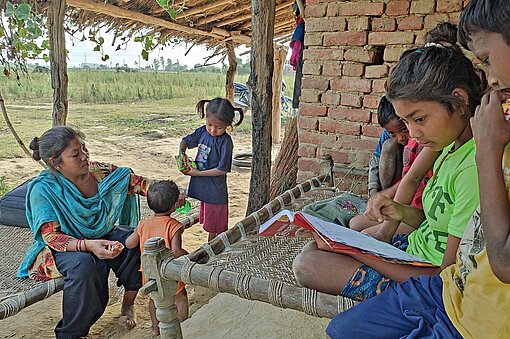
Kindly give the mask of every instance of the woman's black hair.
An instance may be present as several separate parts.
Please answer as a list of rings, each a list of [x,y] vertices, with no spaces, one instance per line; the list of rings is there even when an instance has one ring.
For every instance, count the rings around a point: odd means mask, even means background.
[[[464,48],[469,49],[468,45],[472,40],[471,35],[480,31],[484,31],[501,34],[506,43],[510,46],[510,4],[509,0],[470,0],[461,13],[459,24],[459,42]]]
[[[160,181],[155,181],[151,182],[147,191],[147,200],[149,208],[156,213],[164,213],[170,211],[177,201],[178,201],[180,192],[177,185],[173,181],[169,180],[162,180]]]
[[[386,83],[386,95],[390,101],[397,100],[422,101],[431,101],[440,103],[447,109],[449,113],[458,112],[470,118],[479,104],[487,84],[481,80],[471,61],[465,56],[456,42],[456,26],[449,23],[441,23],[424,37],[427,42],[425,47],[411,49],[403,53],[390,75]],[[456,96],[452,93],[455,88],[461,88],[467,92],[469,99],[467,106],[462,98]]]
[[[233,126],[234,119],[235,115],[235,111],[239,111],[239,119],[235,126],[240,125],[244,118],[244,111],[240,108],[234,108],[230,101],[227,99],[218,97],[211,100],[202,100],[198,102],[196,106],[196,110],[201,118],[208,117],[213,117],[218,120],[223,122],[228,126]]]
[[[84,135],[81,131],[65,126],[58,126],[50,129],[43,133],[40,138],[36,137],[30,142],[29,147],[33,152],[32,157],[36,160],[43,160],[50,169],[54,169],[57,165],[61,163],[61,154],[69,145],[72,140],[77,137],[85,139]]]
[[[392,119],[399,119],[399,117],[397,116],[394,108],[390,101],[385,97],[387,96],[384,96],[380,99],[377,111],[377,116],[379,125],[384,128]]]

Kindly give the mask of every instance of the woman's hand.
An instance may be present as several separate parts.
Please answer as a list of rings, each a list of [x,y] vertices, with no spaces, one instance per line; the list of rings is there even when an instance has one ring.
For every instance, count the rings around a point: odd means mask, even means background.
[[[401,221],[404,217],[404,213],[403,209],[401,205],[390,198],[382,194],[379,194],[369,200],[364,215],[370,220],[377,220],[378,222],[382,222],[385,220]]]
[[[92,240],[87,239],[86,242],[87,249],[100,259],[112,259],[118,256],[122,251],[124,247],[120,242],[116,241],[107,240],[101,239],[90,239]]]
[[[476,109],[474,117],[471,118],[471,126],[477,149],[485,151],[487,150],[491,152],[494,150],[498,151],[502,151],[505,146],[510,140],[510,122],[506,121],[504,117],[502,105],[502,100],[506,99],[505,95],[494,90],[482,97],[481,103]]]

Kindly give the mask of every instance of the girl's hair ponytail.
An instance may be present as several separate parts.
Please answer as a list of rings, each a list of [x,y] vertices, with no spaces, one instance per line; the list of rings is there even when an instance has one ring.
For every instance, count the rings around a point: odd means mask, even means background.
[[[236,108],[234,108],[234,112],[237,111],[238,111],[239,115],[239,119],[237,123],[235,123],[235,126],[239,126],[242,122],[244,118],[244,113],[242,109],[238,107]]]
[[[426,43],[424,47],[411,49],[404,52],[393,69],[386,83],[386,95],[390,100],[431,101],[441,103],[450,113],[458,112],[469,117],[474,114],[475,108],[479,105],[485,87],[471,62],[463,53],[457,43],[457,29],[455,25],[448,23],[440,23],[437,27],[426,34],[425,39]],[[469,99],[467,105],[461,98],[454,96],[452,92],[456,88],[461,88],[467,92]]]
[[[204,118],[206,115],[205,107],[206,109],[206,104],[210,102],[210,100],[201,100],[196,104],[196,108],[195,106],[196,111],[201,118]]]

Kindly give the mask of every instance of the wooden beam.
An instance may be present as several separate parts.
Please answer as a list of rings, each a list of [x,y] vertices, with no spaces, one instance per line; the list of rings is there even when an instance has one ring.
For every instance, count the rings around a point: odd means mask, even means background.
[[[288,49],[287,47],[283,46],[279,46],[274,53],[273,85],[272,86],[273,90],[272,107],[273,108],[272,115],[272,139],[273,143],[278,144],[280,143],[281,129],[281,104],[282,86],[283,70]]]
[[[180,14],[177,15],[177,19],[179,19],[198,14],[206,15],[203,13],[212,9],[223,5],[232,3],[232,0],[220,0],[218,1],[207,2],[201,5],[190,8],[185,10]]]
[[[281,15],[281,14],[285,12],[283,11],[282,10],[293,5],[294,1],[289,1],[276,6],[275,13],[275,17],[277,17]],[[240,27],[243,28],[250,28],[251,26],[251,20],[250,22]],[[275,19],[275,23],[279,20]],[[290,13],[284,13],[287,14],[287,15]]]
[[[208,37],[217,40],[221,41],[225,38],[223,37],[207,31],[197,29],[161,19],[140,13],[128,10],[102,2],[92,0],[68,0],[67,4],[72,7],[110,16],[115,18],[119,18],[131,20],[147,25],[165,28],[189,34]],[[244,44],[250,44],[250,38],[243,35],[239,35],[232,38],[233,42]]]
[[[233,88],[235,75],[237,68],[237,61],[235,51],[235,45],[231,40],[226,43],[227,54],[229,65],[226,75],[226,98],[229,99],[232,104],[234,103],[234,90]]]
[[[250,189],[247,214],[257,211],[268,201],[270,190],[271,146],[272,85],[273,67],[273,42],[275,11],[275,0],[252,0],[252,39],[251,68],[249,80],[249,84],[252,91],[251,99],[252,109],[252,170],[250,182]]]
[[[195,22],[195,26],[198,27],[209,23],[213,24],[217,21],[225,17],[232,16],[245,11],[250,10],[251,5],[249,3],[248,5],[236,7],[230,10],[219,13],[218,14],[203,18]],[[251,12],[250,15],[251,17]]]
[[[68,91],[67,61],[66,54],[64,20],[66,11],[66,0],[54,0],[49,2],[48,21],[48,25],[50,52],[49,51],[51,76],[51,85],[53,89],[53,111],[52,122],[53,126],[58,126],[65,125],[68,112],[68,99],[67,95]]]
[[[218,27],[226,26],[231,24],[233,23],[245,21],[252,18],[252,14],[250,13],[248,14],[247,14],[240,16],[227,20],[221,22],[215,25]]]

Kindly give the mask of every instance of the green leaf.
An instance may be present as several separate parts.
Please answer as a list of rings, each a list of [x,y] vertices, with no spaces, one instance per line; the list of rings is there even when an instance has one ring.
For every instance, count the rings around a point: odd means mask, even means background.
[[[15,9],[14,5],[10,2],[7,2],[6,5],[5,12],[4,10],[4,15],[8,18],[13,17],[15,14]]]
[[[47,54],[43,54],[43,60],[44,58],[45,62],[49,62],[50,60],[49,56]]]
[[[145,49],[141,51],[142,58],[146,61],[148,61],[149,54]]]
[[[171,8],[169,8],[166,10],[169,15],[171,19],[175,21],[176,19],[177,13],[178,12]]]
[[[109,55],[105,54],[106,55],[103,55],[101,59],[103,60],[101,61],[105,61],[109,60]]]
[[[138,36],[140,37],[135,37],[134,40],[134,42],[142,42],[144,38],[143,36]]]
[[[118,45],[117,46],[116,48],[115,51],[119,51],[121,49],[121,45],[120,44]]]
[[[93,50],[94,51],[98,51],[99,53],[100,49],[100,46],[98,45],[96,45]]]
[[[103,37],[99,37],[98,40],[98,44],[102,45],[104,42],[104,38]]]
[[[31,8],[30,5],[26,4],[19,4],[16,10],[15,9],[15,14],[18,19],[24,20],[30,17]]]

